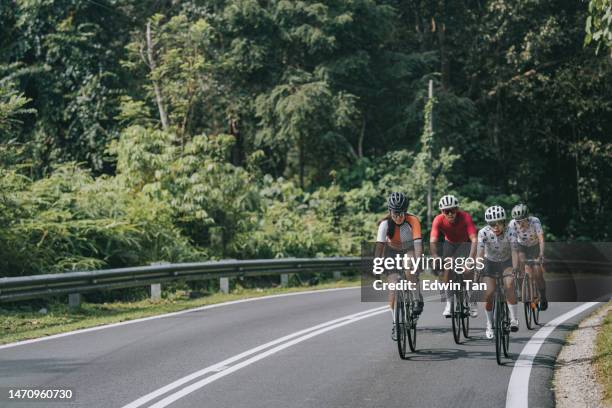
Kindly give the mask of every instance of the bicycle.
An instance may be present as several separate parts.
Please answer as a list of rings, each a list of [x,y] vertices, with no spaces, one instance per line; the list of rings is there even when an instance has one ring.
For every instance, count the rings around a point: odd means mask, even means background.
[[[524,309],[526,325],[529,330],[536,327],[534,326],[539,324],[539,314],[540,310],[539,295],[539,291],[536,283],[534,279],[532,279],[525,267],[525,272],[523,280],[522,293],[522,300],[524,304]],[[534,266],[540,264],[539,259],[529,259],[525,261],[525,265],[530,265]]]
[[[509,310],[504,293],[503,276],[496,276],[496,285],[494,297],[494,330],[496,353],[496,358],[498,365],[502,365],[502,351],[504,357],[509,358],[510,323]]]
[[[469,324],[470,314],[469,295],[467,290],[464,285],[463,274],[454,271],[454,274],[460,286],[460,290],[453,290],[453,296],[451,300],[451,314],[453,337],[456,344],[461,344],[460,338],[462,331],[465,338],[469,338]],[[452,283],[456,283],[454,279]]]
[[[414,315],[414,302],[416,298],[412,290],[396,289],[395,294],[395,302],[394,306],[395,312],[395,327],[397,338],[398,351],[401,359],[407,359],[407,345],[412,352],[416,351],[416,330],[418,317]],[[405,272],[402,271],[399,282],[405,280]],[[417,276],[416,283],[418,288],[419,281]]]

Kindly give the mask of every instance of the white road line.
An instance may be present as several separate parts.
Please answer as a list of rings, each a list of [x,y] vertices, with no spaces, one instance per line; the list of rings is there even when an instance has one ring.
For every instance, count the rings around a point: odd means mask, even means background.
[[[181,398],[217,380],[278,352],[316,336],[335,329],[375,315],[388,312],[385,310],[381,310],[360,317],[351,319],[310,333],[285,343],[254,356],[223,371],[203,379],[184,388],[170,395],[149,407],[150,408],[162,408],[171,404]]]
[[[214,376],[226,373],[223,376],[235,371],[238,365],[229,367],[230,364],[270,347],[308,333],[315,331],[316,335],[323,333],[322,329],[326,331],[340,326],[338,324],[342,325],[352,323],[363,318],[372,316],[380,313],[387,312],[388,306],[382,306],[361,312],[345,316],[322,323],[290,334],[248,350],[210,366],[190,374],[171,383],[148,394],[122,407],[123,408],[137,408],[150,401],[206,374],[213,372],[219,372]],[[292,342],[284,344],[289,344],[285,348],[297,343]],[[306,340],[306,338],[301,338],[300,342]],[[279,349],[274,352],[282,350]]]
[[[288,293],[243,299],[215,304],[203,306],[191,309],[142,318],[99,326],[62,333],[39,338],[0,345],[0,350],[30,344],[60,338],[68,336],[96,331],[116,327],[157,319],[169,317],[220,307],[242,303],[283,297],[330,292],[335,291],[355,289],[359,289],[360,285],[356,287],[336,288]]]
[[[506,398],[506,408],[527,408],[528,404],[529,382],[530,374],[533,362],[546,339],[555,329],[558,325],[592,307],[599,302],[589,302],[575,308],[551,321],[535,333],[524,347],[519,356],[514,366],[508,386]]]

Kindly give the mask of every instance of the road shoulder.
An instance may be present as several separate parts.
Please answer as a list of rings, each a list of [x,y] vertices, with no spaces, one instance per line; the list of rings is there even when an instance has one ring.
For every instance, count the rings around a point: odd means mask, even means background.
[[[601,307],[581,322],[578,326],[567,338],[564,346],[559,354],[555,367],[554,383],[556,407],[563,408],[590,407],[598,407],[603,406],[603,386],[597,381],[596,372],[593,362],[596,358],[596,349],[595,344],[598,333],[608,312],[612,309],[612,302]]]

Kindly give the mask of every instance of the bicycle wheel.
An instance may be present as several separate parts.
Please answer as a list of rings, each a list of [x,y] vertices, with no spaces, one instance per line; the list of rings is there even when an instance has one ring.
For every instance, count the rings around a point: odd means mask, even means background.
[[[532,303],[532,307],[531,309],[533,318],[534,326],[539,325],[540,300],[539,291],[535,282],[534,280],[532,287],[532,292],[537,295],[534,297],[534,301]]]
[[[522,300],[522,279],[519,279],[516,275],[514,278],[514,282],[515,294],[517,302],[521,302]]]
[[[399,351],[400,358],[405,359],[406,357],[406,344],[407,340],[406,331],[406,311],[404,298],[405,296],[401,290],[397,290],[395,297],[395,327],[397,339],[398,353]]]
[[[503,302],[504,315],[503,324],[503,344],[502,342],[504,356],[507,358],[509,357],[509,351],[510,329],[510,324],[509,309],[507,303]]]
[[[463,334],[466,339],[469,338],[469,331],[470,311],[470,306],[469,302],[470,300],[468,294],[465,292],[463,292],[462,313],[462,322],[461,322]]]
[[[414,318],[413,313],[413,299],[410,295],[409,300],[408,310],[407,317],[408,315],[406,331],[407,334],[409,347],[412,352],[416,351],[416,334],[417,320],[419,319]]]
[[[523,280],[523,292],[525,293],[524,302],[524,310],[526,326],[530,331],[533,327],[532,322],[532,290],[530,276],[526,273]]]
[[[454,291],[451,303],[451,308],[452,328],[454,341],[458,344],[460,344],[461,324],[461,316],[462,314],[461,309],[462,305],[461,296],[461,291]]]
[[[501,357],[502,359],[503,327],[503,320],[501,303],[498,298],[500,296],[496,294],[495,298],[494,309],[494,332],[495,342],[496,358],[498,365],[502,364]]]

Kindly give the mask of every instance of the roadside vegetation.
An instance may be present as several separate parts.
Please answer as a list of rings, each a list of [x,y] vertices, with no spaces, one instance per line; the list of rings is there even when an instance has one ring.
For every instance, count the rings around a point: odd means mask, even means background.
[[[603,388],[605,406],[612,406],[612,310],[610,310],[604,320],[603,325],[596,339],[595,360],[595,365],[598,377],[598,381],[602,384]]]

